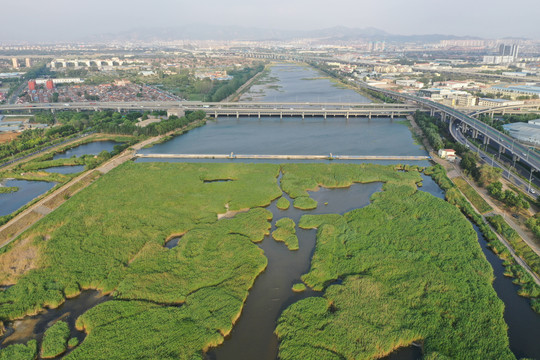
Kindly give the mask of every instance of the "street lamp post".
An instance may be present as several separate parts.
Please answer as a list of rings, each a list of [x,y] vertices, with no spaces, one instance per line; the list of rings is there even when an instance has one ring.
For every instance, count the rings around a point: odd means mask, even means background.
[[[529,180],[529,185],[528,192],[529,194],[531,190],[532,176],[532,175],[535,170],[535,169],[531,167],[530,177]]]

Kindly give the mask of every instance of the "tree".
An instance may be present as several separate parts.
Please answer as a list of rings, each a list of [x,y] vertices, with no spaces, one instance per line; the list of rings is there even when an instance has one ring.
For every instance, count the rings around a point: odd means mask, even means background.
[[[490,166],[486,164],[484,164],[479,168],[478,173],[479,173],[478,180],[481,186],[485,186],[490,184],[499,180],[502,173],[502,169]]]

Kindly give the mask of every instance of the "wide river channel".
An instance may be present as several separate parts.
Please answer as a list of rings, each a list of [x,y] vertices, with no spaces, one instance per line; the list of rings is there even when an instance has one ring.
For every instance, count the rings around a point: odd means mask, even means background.
[[[146,154],[159,153],[186,154],[269,154],[292,155],[300,154],[387,155],[427,155],[426,151],[415,142],[404,119],[374,118],[370,120],[365,118],[305,118],[269,118],[225,117],[210,121],[205,125],[169,141],[141,151]],[[247,299],[240,319],[222,345],[208,352],[207,360],[277,359],[278,341],[273,333],[278,317],[287,306],[305,297],[323,295],[311,290],[295,294],[291,288],[309,270],[316,241],[316,230],[297,229],[300,249],[290,252],[283,243],[274,241],[269,235],[259,244],[268,259],[268,267],[256,280]],[[370,100],[352,90],[339,87],[312,68],[288,64],[278,64],[257,84],[241,97],[241,101],[276,102],[370,102]],[[504,277],[502,262],[487,247],[483,237],[479,233],[479,243],[495,274],[494,289],[505,304],[505,320],[509,328],[510,347],[518,359],[523,357],[540,359],[540,316],[532,311],[528,300],[517,295],[518,288],[510,278]],[[303,214],[342,213],[368,205],[371,195],[381,189],[381,183],[356,184],[346,189],[323,189],[309,194],[320,204],[316,210],[302,211],[291,207],[287,210],[278,210],[274,202],[268,208],[274,215],[272,231],[280,218],[290,217],[297,223]],[[390,355],[388,359],[410,360],[422,358],[421,349],[413,346],[401,349]],[[419,189],[444,199],[444,194],[431,178],[424,176],[423,186]],[[38,326],[24,338],[38,338],[43,329]],[[92,293],[82,297],[80,307],[88,306],[88,298],[94,299],[96,295]],[[61,308],[79,300],[75,298],[68,301],[57,310],[59,314],[66,314]],[[414,161],[410,164],[429,165],[428,161]],[[159,161],[155,159],[144,158],[136,161]],[[58,317],[47,311],[45,316]],[[395,162],[381,161],[378,163],[389,164]],[[37,323],[39,315],[32,320]]]
[[[168,142],[141,151],[145,153],[200,154],[269,154],[290,155],[301,154],[388,155],[427,155],[426,151],[415,142],[404,120],[384,118],[352,118],[348,119],[338,118],[277,118],[221,117]],[[315,232],[296,228],[301,249],[291,252],[282,244],[268,237],[260,244],[268,259],[268,266],[264,273],[258,277],[248,297],[241,317],[224,344],[208,353],[208,358],[213,360],[252,359],[276,359],[278,342],[273,333],[276,321],[282,310],[292,303],[308,296],[321,296],[311,290],[299,294],[292,292],[291,287],[309,269],[315,244]],[[370,100],[352,90],[337,86],[314,69],[290,64],[280,64],[271,68],[270,73],[241,97],[241,101],[274,102],[370,102]],[[505,304],[505,320],[509,327],[510,346],[516,357],[540,358],[540,316],[532,311],[528,300],[517,295],[518,286],[512,283],[512,279],[505,277],[501,260],[487,248],[485,240],[479,233],[479,242],[486,257],[492,266],[495,276],[494,287],[499,297]],[[341,213],[368,205],[371,194],[380,188],[377,184],[357,184],[348,189],[321,190],[310,195],[321,204],[328,202],[327,206],[321,205],[310,213]],[[292,208],[286,211],[277,210],[274,203],[268,208],[274,213],[273,228],[276,220],[289,216],[297,222],[302,214],[309,213]],[[419,349],[412,346],[392,353],[388,359],[419,359],[422,355]],[[425,175],[422,190],[444,199],[444,193],[430,178]],[[410,164],[429,165],[428,161],[414,161]],[[136,161],[160,161],[146,158]],[[266,160],[270,162],[283,162],[283,160]],[[377,161],[383,164],[394,163],[387,161]],[[213,160],[218,161],[240,161],[236,160]],[[249,163],[256,160],[241,160]]]

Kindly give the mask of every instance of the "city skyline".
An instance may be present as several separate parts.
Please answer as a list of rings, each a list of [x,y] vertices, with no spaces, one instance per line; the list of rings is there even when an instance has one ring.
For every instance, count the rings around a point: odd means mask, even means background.
[[[3,13],[11,15],[4,18],[0,41],[50,42],[77,41],[107,34],[115,34],[138,29],[155,29],[210,24],[214,26],[236,26],[269,30],[300,31],[309,31],[341,26],[352,28],[375,28],[396,35],[413,35],[436,34],[490,38],[519,37],[540,39],[540,29],[536,24],[535,18],[540,11],[540,2],[529,0],[521,0],[519,9],[512,10],[484,0],[473,2],[461,0],[443,4],[426,0],[416,0],[405,2],[396,0],[374,1],[362,1],[344,0],[335,6],[328,6],[328,2],[300,0],[293,3],[282,0],[260,3],[238,0],[226,3],[213,0],[202,3],[174,2],[167,0],[157,0],[150,6],[141,0],[108,2],[103,0],[75,4],[67,0],[53,0],[46,3],[36,0],[29,0],[23,12],[15,3],[3,4]]]

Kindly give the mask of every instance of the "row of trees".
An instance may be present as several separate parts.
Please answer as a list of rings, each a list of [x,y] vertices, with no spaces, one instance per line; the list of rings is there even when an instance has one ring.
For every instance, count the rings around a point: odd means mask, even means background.
[[[199,110],[182,117],[172,116],[165,120],[151,124],[143,128],[136,126],[139,118],[148,117],[149,113],[134,112],[123,115],[117,112],[105,111],[89,113],[81,112],[59,112],[54,115],[48,112],[36,114],[34,121],[51,125],[58,124],[47,129],[31,129],[23,131],[17,139],[0,145],[0,160],[32,150],[36,150],[74,134],[93,131],[98,132],[139,136],[154,136],[163,134],[182,127],[194,121],[204,119],[206,115],[204,111]],[[159,116],[166,114],[166,112],[155,112],[154,115]]]
[[[414,116],[417,123],[422,130],[431,146],[437,151],[444,147],[444,142],[440,134],[440,130],[437,119],[424,113],[420,111],[416,111],[415,116]]]
[[[518,208],[529,209],[529,203],[524,197],[522,193],[517,193],[511,190],[507,189],[503,191],[502,187],[504,187],[500,181],[496,181],[487,186],[487,189],[490,195],[499,200],[503,202],[508,206]]]

